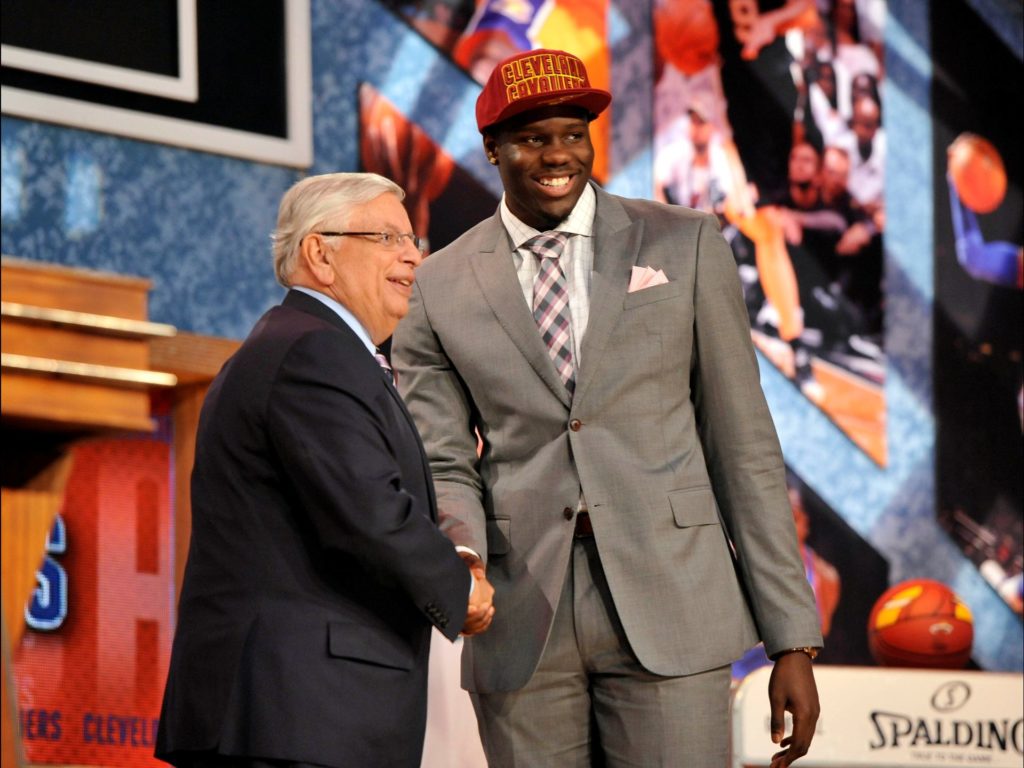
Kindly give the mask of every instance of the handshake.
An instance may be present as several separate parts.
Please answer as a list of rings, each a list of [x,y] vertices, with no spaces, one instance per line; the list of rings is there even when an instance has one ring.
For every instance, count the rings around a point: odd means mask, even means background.
[[[495,612],[493,604],[494,588],[486,578],[484,565],[480,558],[468,552],[460,552],[459,554],[467,564],[474,580],[474,586],[469,600],[466,618],[461,631],[462,636],[470,636],[484,632],[489,628]]]

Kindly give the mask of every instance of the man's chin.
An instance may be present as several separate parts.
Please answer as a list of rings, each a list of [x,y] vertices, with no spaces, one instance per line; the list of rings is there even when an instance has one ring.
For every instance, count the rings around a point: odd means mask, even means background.
[[[541,215],[552,224],[556,224],[569,216],[578,201],[580,194],[576,194],[553,200],[546,200],[540,207]]]

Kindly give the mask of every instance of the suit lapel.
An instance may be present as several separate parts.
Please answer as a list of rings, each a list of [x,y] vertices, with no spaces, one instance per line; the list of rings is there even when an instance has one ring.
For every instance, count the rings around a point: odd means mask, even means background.
[[[470,263],[482,294],[500,324],[537,374],[568,409],[570,398],[565,385],[559,377],[545,344],[541,337],[531,311],[525,301],[515,269],[512,254],[500,215],[496,213],[482,233],[480,249],[470,257]]]
[[[432,474],[423,444],[413,418],[396,388],[387,379],[384,375],[385,385],[398,408],[403,413],[414,436],[421,459],[421,463],[424,474],[424,483],[428,497],[429,514],[432,520],[436,522],[437,516],[435,493],[433,483]]]
[[[630,279],[631,267],[637,263],[644,229],[642,220],[633,221],[616,198],[596,187],[597,205],[594,226],[594,267],[592,275],[589,322],[584,336],[581,351],[581,366],[577,373],[576,402],[584,397],[606,348],[609,337],[621,314]]]
[[[311,314],[335,326],[350,338],[354,349],[365,350],[365,346],[355,333],[335,311],[318,300],[300,291],[290,290],[281,304]],[[393,401],[406,420],[410,431],[414,436],[421,459],[422,468],[424,473],[424,485],[427,491],[429,503],[429,515],[436,523],[436,505],[431,470],[415,423],[397,390],[387,379],[387,375],[380,369],[381,384],[387,389]]]

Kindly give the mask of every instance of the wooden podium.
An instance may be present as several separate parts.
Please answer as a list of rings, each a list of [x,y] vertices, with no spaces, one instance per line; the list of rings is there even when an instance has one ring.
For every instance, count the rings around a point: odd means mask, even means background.
[[[175,375],[149,370],[149,340],[175,336],[175,327],[146,320],[149,281],[6,258],[2,260],[2,414],[5,426],[15,424],[34,429],[66,431],[128,430],[151,431],[148,388],[174,386],[177,382]]]
[[[2,539],[3,765],[20,766],[24,763],[18,731],[18,709],[10,661],[24,629],[23,611],[36,586],[35,573],[43,559],[47,538],[60,505],[71,464],[64,448],[79,437],[110,432],[151,432],[155,428],[150,417],[150,389],[174,387],[179,382],[175,374],[150,370],[151,342],[175,337],[175,327],[147,321],[148,280],[87,271],[4,257],[2,261],[0,396],[4,437],[2,464]]]

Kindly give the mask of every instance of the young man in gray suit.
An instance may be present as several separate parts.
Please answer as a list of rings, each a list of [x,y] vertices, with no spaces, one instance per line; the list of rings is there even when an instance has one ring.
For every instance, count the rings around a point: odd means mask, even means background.
[[[401,388],[422,434],[432,469],[442,527],[469,562],[486,569],[498,611],[489,632],[466,641],[462,682],[472,695],[485,751],[495,768],[585,765],[722,767],[727,762],[730,664],[760,640],[776,662],[770,687],[772,739],[781,746],[772,766],[787,766],[809,748],[819,710],[811,660],[822,643],[812,595],[799,558],[780,448],[762,392],[733,256],[713,217],[684,208],[611,196],[589,181],[594,155],[587,124],[611,102],[609,93],[591,87],[582,61],[563,51],[538,50],[516,55],[496,66],[476,105],[487,158],[499,169],[505,192],[497,213],[424,262],[393,347]],[[792,734],[784,736],[784,711],[793,714]]]

